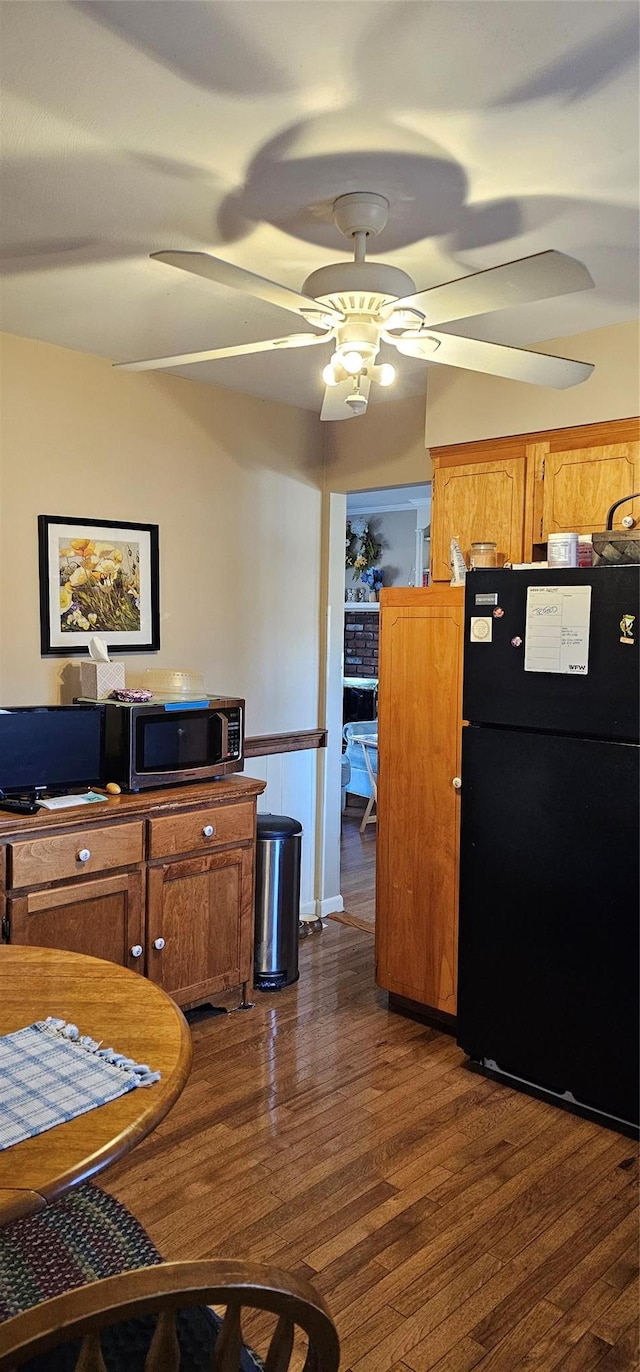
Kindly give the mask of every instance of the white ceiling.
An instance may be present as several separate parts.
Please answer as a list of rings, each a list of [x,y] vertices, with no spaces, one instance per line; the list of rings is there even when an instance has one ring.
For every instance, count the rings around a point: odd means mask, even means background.
[[[347,494],[347,515],[366,514],[415,509],[417,505],[429,504],[431,500],[431,483],[419,485],[351,492]]]
[[[452,330],[519,346],[632,318],[638,311],[638,7],[611,0],[246,0],[9,0],[1,5],[3,114],[1,206],[2,326],[9,331],[119,360],[180,353],[276,336],[299,328],[291,314],[148,259],[154,249],[203,249],[298,289],[311,269],[349,256],[331,221],[331,202],[347,190],[372,190],[391,200],[390,221],[371,254],[407,270],[419,288],[552,247],[584,260],[596,282],[596,290],[456,323]],[[179,374],[311,408],[321,403],[320,361],[304,349],[182,368]],[[425,365],[403,357],[398,384],[384,396],[418,394],[424,387]]]

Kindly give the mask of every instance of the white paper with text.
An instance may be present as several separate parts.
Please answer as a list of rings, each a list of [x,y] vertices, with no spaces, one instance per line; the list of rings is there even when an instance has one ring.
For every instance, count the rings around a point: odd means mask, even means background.
[[[591,586],[545,586],[529,586],[527,594],[525,656],[524,671],[586,676],[588,671],[591,600]]]

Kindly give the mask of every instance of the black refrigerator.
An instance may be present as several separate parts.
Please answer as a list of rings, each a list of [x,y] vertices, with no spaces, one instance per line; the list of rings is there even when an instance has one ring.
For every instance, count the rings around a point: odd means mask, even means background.
[[[476,571],[466,581],[463,708],[462,797],[458,1007],[458,1042],[481,1070],[628,1132],[638,1133],[639,723],[639,567],[581,569]]]

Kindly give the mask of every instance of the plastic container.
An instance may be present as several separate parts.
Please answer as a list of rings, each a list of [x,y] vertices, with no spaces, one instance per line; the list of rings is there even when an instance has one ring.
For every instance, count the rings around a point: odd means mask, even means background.
[[[475,570],[485,568],[497,568],[497,546],[495,542],[488,541],[486,542],[471,542],[470,555],[471,568]]]
[[[577,532],[553,533],[548,535],[547,551],[548,568],[561,567],[576,567],[578,563],[578,536]]]
[[[154,694],[167,695],[205,695],[204,680],[202,673],[186,670],[154,668],[145,670],[142,684]]]

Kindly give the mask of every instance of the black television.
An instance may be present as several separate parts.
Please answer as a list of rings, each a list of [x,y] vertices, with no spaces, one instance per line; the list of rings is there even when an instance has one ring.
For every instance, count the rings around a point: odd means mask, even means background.
[[[70,706],[41,706],[0,709],[0,792],[7,797],[45,791],[51,794],[82,790],[102,783],[103,709],[98,705],[74,705]]]

